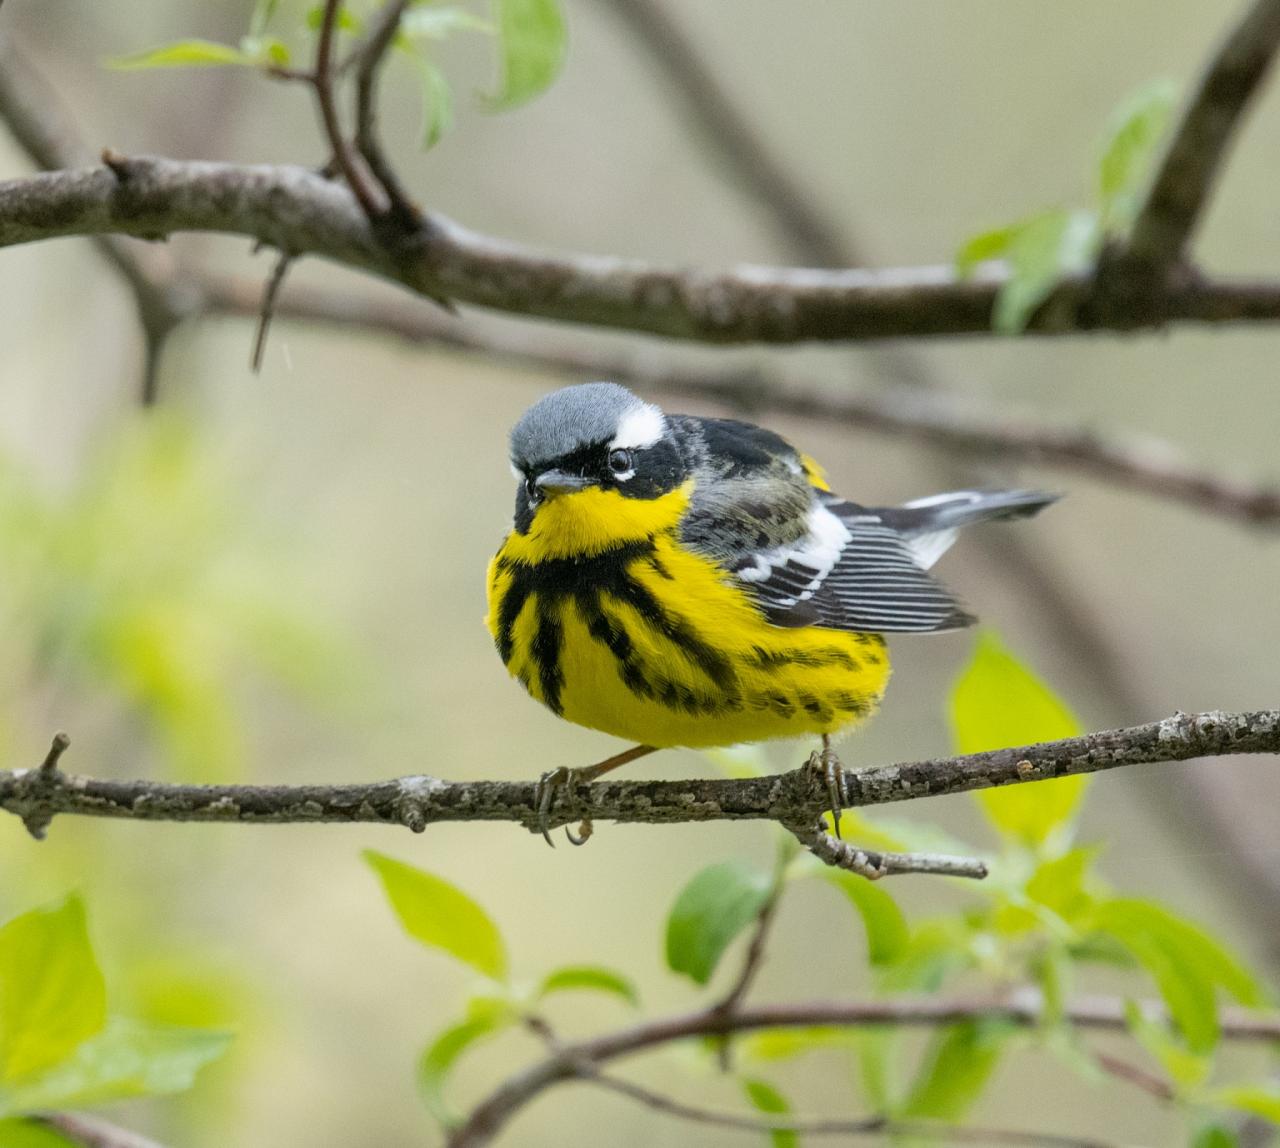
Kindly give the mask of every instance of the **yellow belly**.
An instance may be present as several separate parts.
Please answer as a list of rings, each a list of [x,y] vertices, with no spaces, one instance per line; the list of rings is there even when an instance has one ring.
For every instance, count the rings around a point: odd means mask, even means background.
[[[639,541],[614,561],[607,553],[580,560],[530,561],[528,538],[513,535],[490,566],[488,624],[509,669],[534,697],[568,720],[639,743],[660,746],[706,747],[833,732],[855,725],[876,710],[891,670],[883,638],[815,627],[789,629],[771,625],[730,576],[711,561],[678,546],[671,531]]]

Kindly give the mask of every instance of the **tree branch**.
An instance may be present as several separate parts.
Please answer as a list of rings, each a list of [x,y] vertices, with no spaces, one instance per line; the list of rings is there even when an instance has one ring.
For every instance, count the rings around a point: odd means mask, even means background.
[[[1033,1028],[1042,1019],[1042,997],[1033,989],[1002,999],[978,998],[908,998],[849,1003],[826,1001],[741,1008],[728,1015],[715,1008],[653,1020],[606,1035],[558,1047],[548,1057],[508,1079],[478,1105],[449,1139],[450,1148],[473,1148],[488,1143],[517,1112],[543,1092],[561,1082],[577,1078],[615,1060],[685,1039],[779,1028],[892,1026],[930,1027],[978,1020],[1001,1021]],[[1128,1030],[1123,1003],[1119,999],[1098,997],[1079,1000],[1065,1008],[1064,1018],[1081,1029],[1122,1032]],[[1228,1039],[1280,1041],[1280,1017],[1259,1015],[1239,1008],[1220,1010],[1221,1033]],[[1167,1016],[1160,1007],[1147,1003],[1142,1011],[1155,1020]]]
[[[989,332],[992,304],[1007,275],[997,267],[961,282],[949,267],[873,271],[746,267],[718,273],[655,266],[611,256],[560,256],[474,233],[439,215],[426,215],[419,249],[388,251],[350,192],[306,169],[279,165],[242,165],[112,156],[109,167],[56,172],[0,183],[0,247],[70,235],[123,234],[156,239],[184,230],[246,235],[298,255],[316,255],[401,284],[419,293],[526,315],[712,343],[787,343]],[[1190,281],[1171,288],[1157,317],[1111,311],[1103,318],[1114,329],[1174,322],[1219,323],[1280,320],[1280,281]],[[1097,281],[1086,275],[1064,285],[1062,291],[1076,301],[1075,321],[1056,322],[1052,334],[1098,328],[1083,309]]]
[[[1123,254],[1159,272],[1167,272],[1183,259],[1189,239],[1211,196],[1229,148],[1247,108],[1265,78],[1280,44],[1280,0],[1252,0],[1238,24],[1232,29],[1206,67],[1163,156]]]
[[[116,781],[69,775],[52,768],[0,772],[0,807],[17,816],[38,836],[53,816],[62,813],[139,820],[263,823],[362,822],[405,825],[416,831],[441,821],[511,821],[540,832],[533,782],[476,781],[454,782],[423,776],[352,785],[190,785],[144,781]],[[1228,754],[1280,752],[1280,710],[1237,713],[1178,714],[1158,722],[1013,749],[869,768],[845,775],[849,807],[866,806],[1158,762]],[[549,821],[555,826],[584,818],[631,823],[682,823],[715,820],[772,820],[790,827],[814,825],[827,806],[825,787],[812,771],[804,767],[784,774],[744,779],[598,781],[578,788],[573,798],[553,806]],[[956,873],[956,859],[943,858],[943,872]]]
[[[1247,524],[1280,524],[1280,485],[1252,483],[1212,473],[1181,457],[1177,448],[1164,440],[1117,435],[1088,428],[1039,423],[948,396],[906,387],[850,394],[759,370],[729,370],[681,364],[651,351],[626,351],[541,336],[536,332],[487,329],[450,321],[412,304],[342,295],[296,286],[283,293],[276,311],[281,320],[367,330],[409,342],[504,359],[520,366],[587,378],[609,378],[650,394],[709,399],[747,416],[774,413],[891,437],[903,437],[955,454],[1022,462],[1086,474],[1117,486],[1173,501]],[[223,279],[204,283],[201,307],[211,313],[250,317],[259,311],[256,285]]]
[[[109,1123],[99,1118],[77,1113],[54,1113],[40,1116],[38,1121],[57,1131],[82,1148],[163,1148],[158,1143],[128,1130]]]

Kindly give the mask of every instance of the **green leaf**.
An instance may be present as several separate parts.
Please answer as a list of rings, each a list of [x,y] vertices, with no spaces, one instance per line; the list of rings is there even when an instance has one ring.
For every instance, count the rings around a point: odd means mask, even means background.
[[[36,1121],[21,1119],[0,1119],[0,1144],[5,1148],[81,1148],[76,1142],[68,1139],[52,1128]]]
[[[511,109],[529,101],[550,86],[562,68],[566,53],[567,39],[566,29],[558,0],[494,0],[501,47],[501,88],[487,102],[489,109],[495,111]]]
[[[953,1121],[961,1119],[978,1098],[997,1065],[1006,1040],[1014,1031],[1013,1026],[969,1022],[942,1029],[933,1037],[921,1069],[904,1104],[898,1114],[905,1117],[926,1117]]]
[[[1208,1098],[1209,1102],[1259,1116],[1274,1124],[1280,1124],[1280,1087],[1265,1085],[1225,1086],[1212,1092]]]
[[[403,15],[399,30],[401,35],[412,41],[443,41],[456,31],[471,31],[491,35],[497,32],[495,25],[465,9],[457,7],[432,7],[415,7]]]
[[[336,26],[341,32],[359,32],[363,26],[363,21],[345,5],[339,9]],[[324,24],[325,4],[315,4],[306,12],[305,21],[308,28],[313,31],[317,30]]]
[[[442,72],[434,64],[423,60],[420,65],[423,95],[423,122],[422,145],[425,151],[431,149],[452,129],[454,121],[452,89]]]
[[[950,717],[956,753],[967,754],[1076,736],[1081,732],[1080,723],[1063,702],[1035,675],[1018,661],[991,632],[980,633],[971,660],[951,689]],[[1076,813],[1088,781],[1084,775],[978,791],[974,796],[990,821],[1004,836],[1033,847],[1046,845],[1052,835],[1066,833]]]
[[[240,39],[240,51],[255,64],[285,67],[290,63],[290,52],[288,46],[277,37],[265,35],[250,36]]]
[[[639,998],[634,985],[629,979],[609,969],[598,966],[566,966],[549,973],[537,991],[535,999],[540,1000],[553,993],[574,990],[587,990],[615,995],[635,1007],[639,1007]]]
[[[856,1046],[857,1034],[855,1030],[826,1026],[814,1026],[803,1028],[773,1029],[747,1034],[738,1038],[735,1045],[747,1060],[775,1061],[789,1059],[819,1049],[844,1046],[851,1047]]]
[[[66,1059],[85,1040],[101,1030],[106,1020],[105,985],[90,944],[82,900],[74,895],[55,907],[35,909],[9,921],[0,930],[0,1085],[37,1074]]]
[[[1221,1124],[1213,1123],[1201,1126],[1195,1131],[1191,1143],[1191,1148],[1238,1148],[1239,1140],[1233,1130]]]
[[[1264,994],[1256,978],[1233,953],[1200,928],[1153,902],[1135,898],[1115,898],[1097,905],[1092,921],[1094,929],[1118,940],[1152,976],[1174,1020],[1193,1052],[1208,1052],[1216,1045],[1219,1036],[1216,990],[1221,988],[1243,1004],[1256,1007],[1264,1003]]]
[[[260,58],[230,45],[199,39],[189,39],[163,45],[132,55],[108,61],[108,66],[116,70],[130,70],[222,66],[255,66],[262,62]]]
[[[884,967],[880,980],[882,989],[887,992],[936,992],[950,975],[972,967],[974,959],[970,944],[971,930],[964,920],[957,916],[933,919],[921,923],[912,931],[907,945],[894,963]]]
[[[894,1055],[898,1044],[899,1033],[890,1028],[869,1027],[855,1031],[858,1051],[858,1075],[862,1089],[873,1112],[886,1116],[897,1113],[899,1086]]]
[[[471,898],[441,878],[372,850],[366,850],[363,855],[380,879],[393,908],[407,933],[424,944],[439,948],[495,980],[506,981],[508,968],[504,942],[494,922]]]
[[[418,1064],[417,1081],[421,1098],[431,1114],[442,1126],[449,1127],[457,1122],[457,1117],[448,1106],[443,1095],[444,1085],[456,1062],[466,1050],[479,1041],[495,1035],[511,1024],[511,1015],[486,1014],[478,1017],[465,1020],[446,1029],[424,1050]]]
[[[1019,334],[1024,330],[1037,310],[1064,277],[1083,272],[1092,265],[1101,243],[1101,230],[1098,217],[1092,212],[1058,210],[1040,214],[1013,226],[1004,252],[1011,276],[998,293],[993,313],[993,329],[1000,334]]]
[[[1073,848],[1060,856],[1043,861],[1037,867],[1027,882],[1025,892],[1030,899],[1050,909],[1068,922],[1073,922],[1087,912],[1092,904],[1092,899],[1086,889],[1086,882],[1092,866],[1100,851],[1100,846],[1093,845]]]
[[[785,1097],[772,1085],[762,1080],[751,1078],[743,1078],[741,1082],[746,1096],[753,1106],[760,1112],[770,1116],[786,1116],[793,1110]],[[769,1133],[771,1143],[777,1148],[798,1148],[799,1139],[795,1131],[779,1128]]]
[[[1161,79],[1145,86],[1128,98],[1117,111],[1108,130],[1099,164],[1099,193],[1103,219],[1108,229],[1127,227],[1136,215],[1141,202],[1140,196],[1165,133],[1177,99],[1177,87],[1171,80]]]
[[[1137,1041],[1161,1066],[1178,1092],[1186,1092],[1200,1088],[1212,1069],[1211,1055],[1189,1050],[1175,1039],[1164,1025],[1146,1016],[1136,1002],[1129,1000],[1125,1002],[1125,1015],[1128,1028]]]
[[[99,1034],[79,1046],[72,1057],[47,1072],[5,1091],[0,1097],[0,1115],[56,1109],[88,1107],[115,1100],[141,1096],[174,1093],[190,1088],[199,1069],[225,1052],[231,1040],[231,1034],[167,1026],[116,1018]]]
[[[769,897],[771,886],[770,877],[741,862],[731,861],[709,867],[696,874],[680,893],[668,917],[666,936],[666,958],[669,967],[702,985],[709,981],[726,947],[757,915]]]
[[[956,273],[962,278],[970,277],[980,264],[987,261],[1001,258],[1006,255],[1022,224],[1017,223],[988,230],[977,234],[968,239],[957,252],[954,258]]]
[[[869,959],[874,966],[893,964],[902,956],[908,945],[910,931],[904,916],[891,895],[883,888],[858,875],[845,871],[826,868],[823,874],[829,882],[838,887],[861,916],[866,933]]]

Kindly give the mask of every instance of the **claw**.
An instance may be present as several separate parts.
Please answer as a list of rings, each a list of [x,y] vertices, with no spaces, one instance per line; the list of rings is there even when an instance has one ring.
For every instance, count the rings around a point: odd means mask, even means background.
[[[823,734],[821,750],[815,751],[808,760],[810,768],[819,773],[826,787],[828,795],[834,834],[837,839],[841,838],[840,821],[847,795],[843,766],[835,752],[831,747],[829,737]]]
[[[579,825],[577,835],[567,826],[565,827],[566,837],[573,846],[581,846],[587,844],[593,833],[593,822],[588,818],[584,818]]]
[[[551,848],[556,847],[550,832],[550,813],[557,788],[568,786],[571,771],[564,767],[559,767],[542,774],[534,788],[534,803],[538,816],[538,826],[545,841]]]

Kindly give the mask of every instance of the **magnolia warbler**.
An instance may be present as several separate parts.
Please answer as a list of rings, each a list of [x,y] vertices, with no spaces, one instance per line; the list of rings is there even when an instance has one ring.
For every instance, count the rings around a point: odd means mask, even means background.
[[[510,456],[517,483],[514,526],[489,566],[487,624],[506,667],[533,697],[566,720],[637,742],[636,748],[585,769],[550,771],[539,783],[537,802],[544,837],[555,793],[659,748],[718,746],[818,734],[823,746],[811,759],[826,780],[838,833],[842,771],[829,737],[866,719],[877,709],[891,671],[883,633],[947,631],[975,621],[927,571],[969,523],[1034,515],[1058,496],[1032,491],[963,491],[922,498],[894,508],[867,508],[832,493],[818,464],[769,430],[735,420],[668,414],[616,384],[598,382],[564,388],[544,397],[523,414],[510,435]]]

